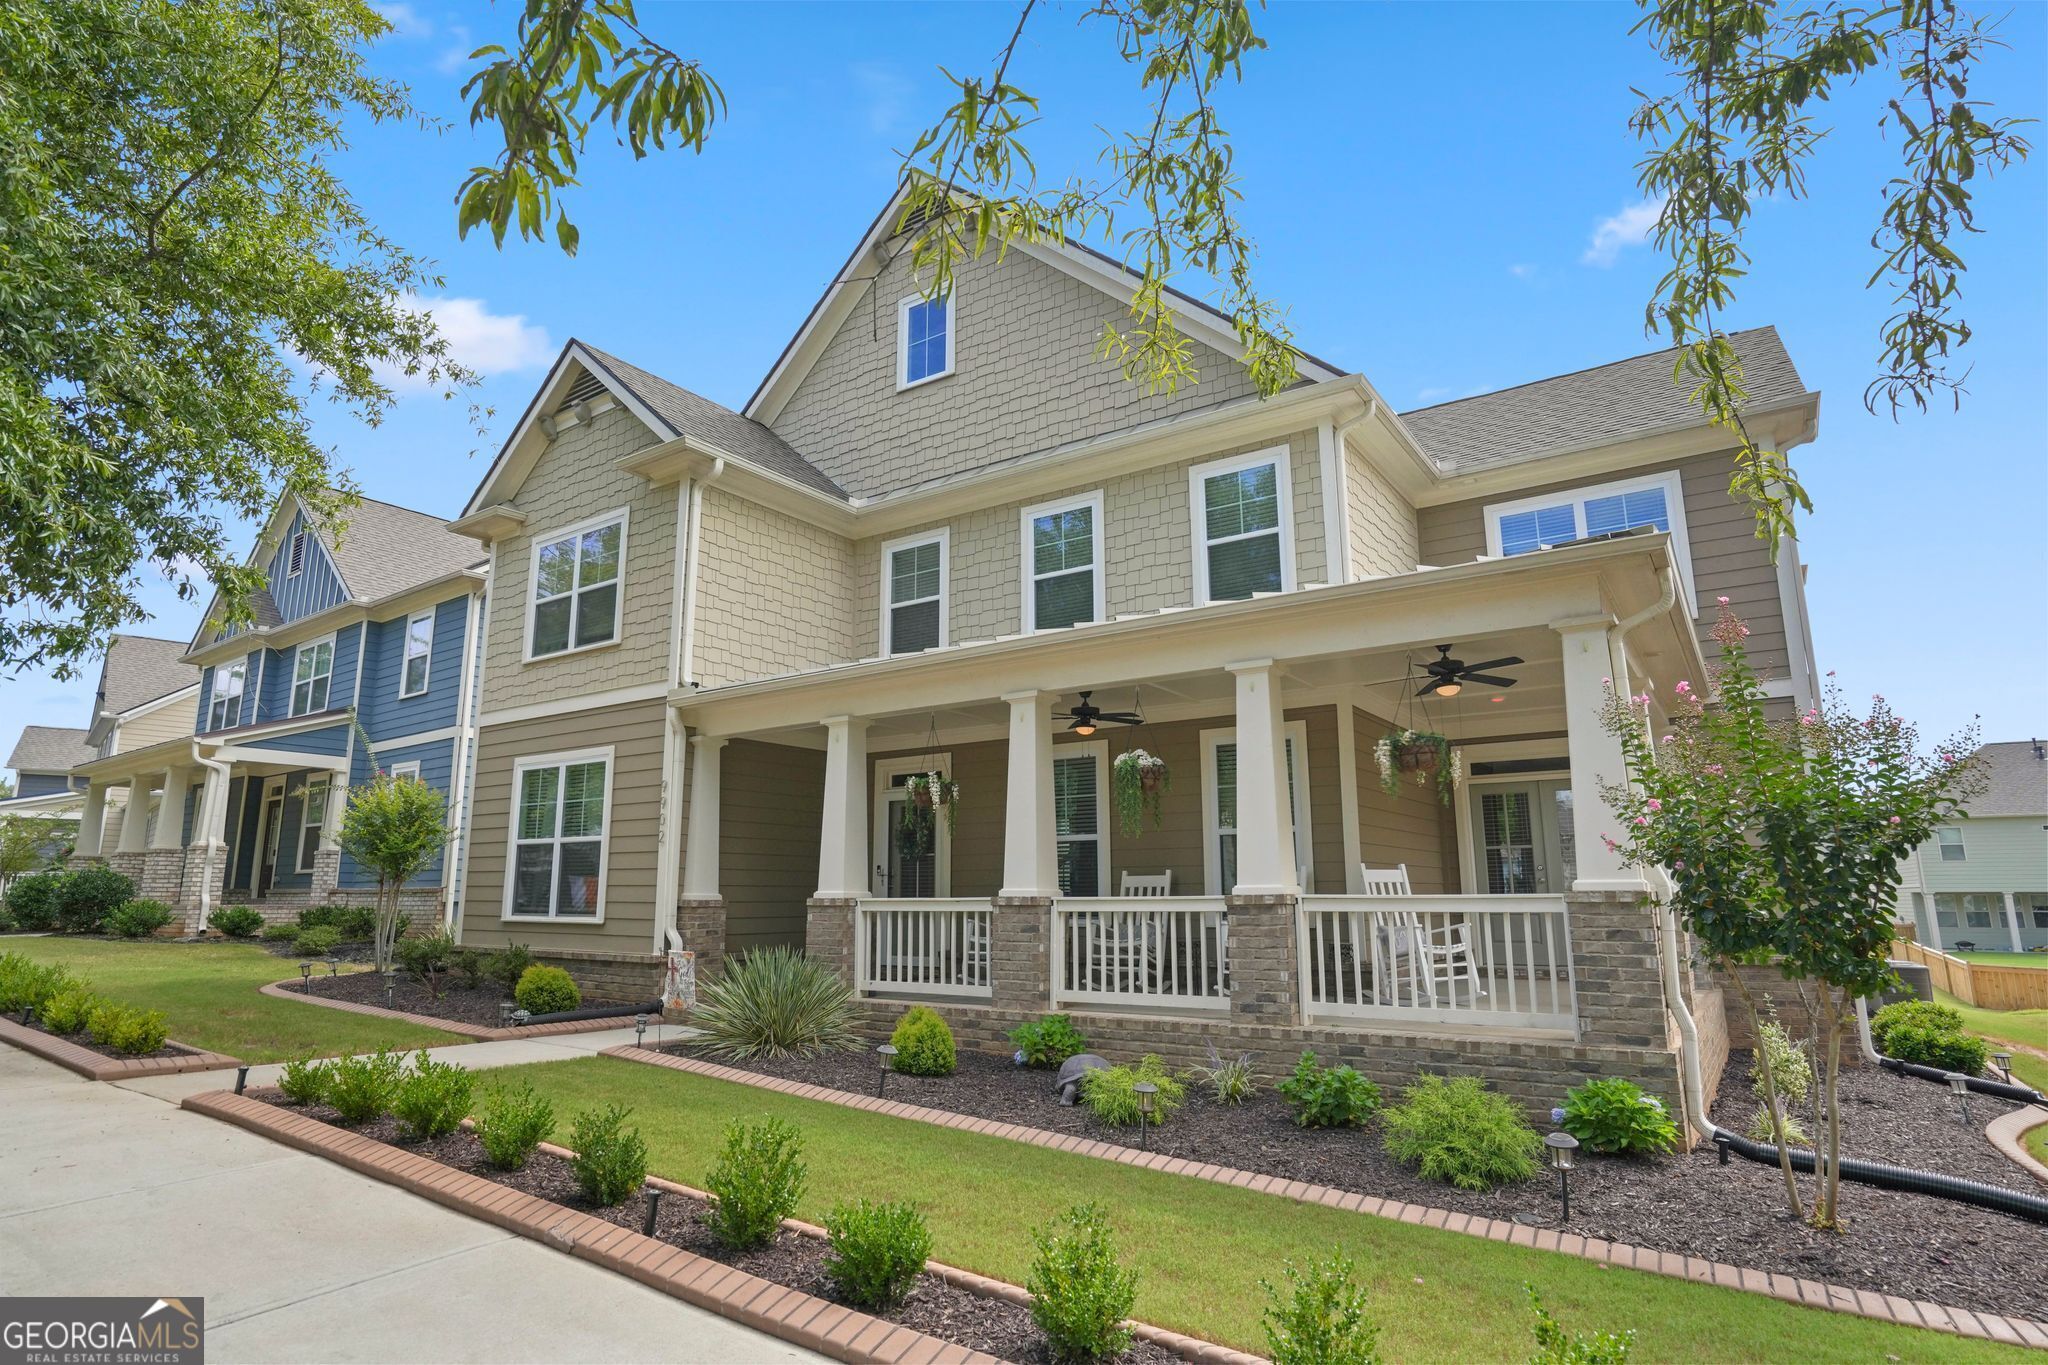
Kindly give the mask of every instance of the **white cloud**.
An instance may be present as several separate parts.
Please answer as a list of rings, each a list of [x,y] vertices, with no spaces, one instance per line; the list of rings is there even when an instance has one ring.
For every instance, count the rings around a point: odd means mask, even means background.
[[[1625,207],[1615,214],[1603,219],[1597,224],[1587,247],[1580,259],[1583,264],[1604,267],[1612,266],[1623,249],[1642,244],[1649,239],[1664,206],[1664,200],[1645,200]]]
[[[881,63],[858,62],[849,69],[856,90],[864,97],[866,120],[871,131],[885,134],[894,131],[900,126],[912,93],[911,83],[898,69]]]
[[[452,24],[449,30],[450,44],[436,61],[436,68],[444,74],[456,72],[464,67],[476,45],[468,27],[460,24]]]
[[[372,6],[391,25],[398,35],[415,38],[427,38],[435,31],[433,23],[421,15],[411,5],[400,0],[380,0]]]
[[[1524,263],[1513,263],[1508,268],[1508,272],[1516,278],[1526,280],[1534,277],[1537,272],[1537,268],[1534,264]]]
[[[489,377],[545,366],[554,358],[556,348],[544,327],[528,324],[523,314],[494,315],[481,299],[407,296],[406,307],[430,313],[454,360]],[[378,379],[398,390],[426,391],[432,388],[421,375],[408,376],[389,368],[379,368]]]

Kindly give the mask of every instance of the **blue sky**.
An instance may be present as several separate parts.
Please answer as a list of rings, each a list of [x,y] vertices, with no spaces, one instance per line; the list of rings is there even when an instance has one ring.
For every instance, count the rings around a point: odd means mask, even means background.
[[[370,495],[430,511],[456,512],[562,342],[579,336],[734,407],[744,402],[890,190],[897,156],[947,98],[938,69],[986,70],[1016,14],[1008,5],[642,5],[645,26],[681,52],[700,54],[732,104],[703,154],[658,153],[641,162],[595,139],[572,204],[583,252],[455,236],[452,192],[486,150],[471,137],[458,92],[468,49],[507,31],[517,6],[410,1],[385,7],[399,25],[374,56],[447,130],[362,127],[340,166],[369,214],[398,240],[443,264],[443,323],[488,379],[481,394],[498,415],[480,442],[457,405],[409,392],[378,429],[323,411],[318,432]],[[1266,292],[1285,303],[1303,346],[1367,377],[1399,407],[1420,406],[1657,349],[1642,331],[1642,306],[1662,267],[1639,234],[1630,87],[1661,81],[1628,4],[1278,4],[1259,21],[1270,43],[1224,100]],[[1778,325],[1805,380],[1824,394],[1819,441],[1794,453],[1819,510],[1803,531],[1819,657],[1854,696],[1880,690],[1934,737],[1980,714],[1991,739],[2048,733],[2048,159],[1982,188],[1965,298],[1974,368],[1963,410],[1893,419],[1862,409],[1888,301],[1863,287],[1875,261],[1868,241],[1897,151],[1875,128],[1886,89],[1873,82],[1837,94],[1807,200],[1763,205],[1751,237],[1756,264],[1727,326]],[[1040,4],[1009,73],[1044,106],[1032,144],[1046,179],[1094,170],[1100,132],[1137,123],[1142,101],[1106,30],[1075,4]],[[2008,113],[2048,110],[2048,6],[2018,6],[1978,88]],[[26,723],[84,724],[91,683],[34,673],[0,681],[0,736]],[[153,634],[187,636],[199,611],[152,584]]]

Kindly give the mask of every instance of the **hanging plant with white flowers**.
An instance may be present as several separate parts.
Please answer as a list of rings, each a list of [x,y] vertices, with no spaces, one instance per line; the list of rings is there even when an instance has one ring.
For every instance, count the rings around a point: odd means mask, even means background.
[[[1398,795],[1401,774],[1412,774],[1417,786],[1428,786],[1434,778],[1442,804],[1450,805],[1455,791],[1462,785],[1462,756],[1442,734],[1398,728],[1383,735],[1373,748],[1382,788],[1389,796]]]
[[[949,835],[955,828],[961,789],[957,781],[937,771],[908,776],[902,785],[908,799],[903,801],[900,822],[902,852],[909,857],[920,857],[931,851],[931,842],[939,810],[944,810]]]
[[[1143,817],[1148,814],[1155,829],[1161,824],[1161,799],[1168,784],[1168,768],[1164,760],[1139,747],[1117,755],[1112,768],[1112,792],[1122,833],[1127,837],[1137,837],[1142,831]]]

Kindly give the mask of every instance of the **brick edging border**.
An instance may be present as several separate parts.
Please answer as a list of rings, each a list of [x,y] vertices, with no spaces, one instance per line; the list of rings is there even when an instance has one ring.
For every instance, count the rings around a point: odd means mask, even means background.
[[[0,1040],[94,1081],[118,1081],[139,1077],[224,1069],[241,1065],[239,1058],[190,1047],[171,1038],[166,1042],[188,1049],[184,1055],[154,1058],[111,1058],[80,1045],[0,1017]]]
[[[842,1361],[900,1365],[1001,1365],[997,1358],[787,1287],[587,1214],[247,1097],[213,1090],[185,1097],[181,1106],[317,1156],[634,1279],[654,1289],[757,1330]],[[1258,1359],[1199,1343],[1206,1351],[1188,1358],[1216,1365],[1249,1365]],[[650,1184],[691,1194],[688,1187],[651,1177]],[[566,1150],[545,1143],[544,1149],[562,1155]]]
[[[1309,1184],[1063,1134],[771,1077],[719,1064],[631,1046],[604,1048],[597,1055],[677,1070],[802,1098],[1203,1180],[1350,1212],[1356,1212],[1642,1271],[1765,1295],[1795,1304],[2036,1349],[2048,1348],[2048,1325],[2027,1319],[1962,1309],[1640,1247]]]
[[[619,1017],[554,1022],[517,1028],[495,1028],[343,1000],[325,999],[309,992],[288,990],[289,978],[258,988],[263,995],[342,1011],[399,1020],[461,1036],[474,1041],[500,1041],[601,1031],[622,1027]]]
[[[1986,1137],[1993,1147],[2038,1181],[2048,1185],[2048,1167],[2027,1151],[2023,1139],[2024,1134],[2034,1128],[2048,1123],[2048,1117],[2030,1107],[2014,1110],[1990,1122],[1985,1129]]]

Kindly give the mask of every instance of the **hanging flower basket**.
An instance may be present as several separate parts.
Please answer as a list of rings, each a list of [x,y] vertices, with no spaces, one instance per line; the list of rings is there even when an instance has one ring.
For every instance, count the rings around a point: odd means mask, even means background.
[[[1375,745],[1374,753],[1382,788],[1389,796],[1398,794],[1402,774],[1410,774],[1417,786],[1428,786],[1434,780],[1441,803],[1450,805],[1454,792],[1462,785],[1462,767],[1460,756],[1444,735],[1403,729],[1388,732]]]
[[[1144,817],[1149,814],[1153,826],[1157,828],[1161,822],[1161,800],[1169,781],[1168,768],[1164,760],[1142,749],[1132,749],[1116,756],[1112,772],[1112,792],[1122,833],[1127,837],[1136,837],[1141,833]]]
[[[915,774],[906,779],[904,786],[908,796],[903,822],[907,829],[920,819],[928,823],[936,809],[944,809],[949,833],[954,829],[961,790],[957,781],[936,771],[923,774]]]

